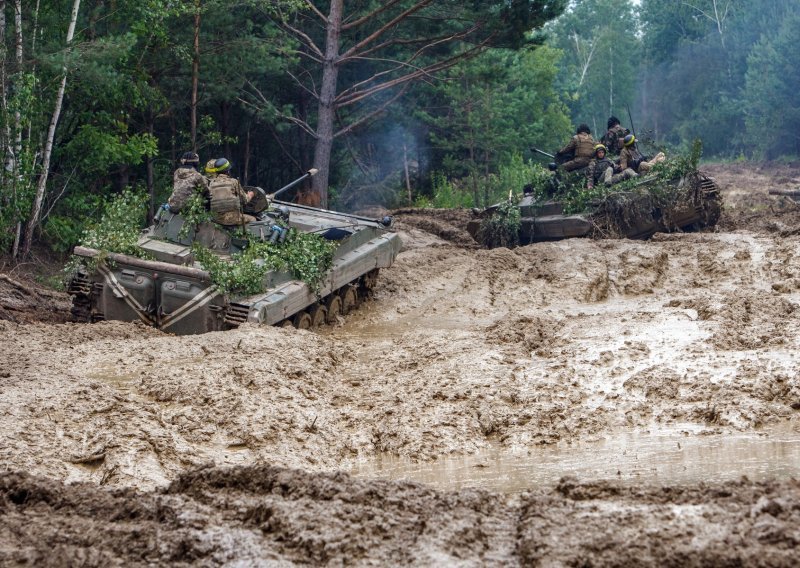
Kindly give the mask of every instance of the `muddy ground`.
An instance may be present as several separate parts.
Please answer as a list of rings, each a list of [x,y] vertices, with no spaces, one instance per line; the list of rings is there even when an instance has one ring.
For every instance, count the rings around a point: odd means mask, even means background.
[[[800,188],[800,165],[708,165],[723,190],[727,206],[718,229],[701,233],[657,235],[650,242],[576,239],[513,249],[480,250],[464,232],[467,211],[399,211],[397,225],[406,246],[394,266],[382,273],[375,298],[338,326],[314,332],[251,327],[193,337],[174,337],[137,325],[114,322],[86,325],[51,323],[59,309],[23,307],[25,285],[42,297],[31,305],[60,306],[65,298],[9,275],[0,279],[0,468],[0,563],[119,565],[157,563],[308,564],[715,565],[793,565],[800,536],[800,490],[796,452],[800,431],[800,310],[800,208],[788,199],[769,196],[767,190]],[[591,474],[572,462],[559,462],[552,480],[531,476],[527,486],[456,484],[447,471],[432,485],[381,478],[416,479],[412,470],[465,459],[477,473],[493,466],[493,456],[515,456],[533,470],[554,449],[589,462],[598,444],[669,434],[672,453],[706,440],[774,439],[779,433],[788,444],[749,480],[734,462],[724,477],[686,478],[664,473],[658,462],[628,466],[628,441]],[[409,475],[382,466],[400,461]]]

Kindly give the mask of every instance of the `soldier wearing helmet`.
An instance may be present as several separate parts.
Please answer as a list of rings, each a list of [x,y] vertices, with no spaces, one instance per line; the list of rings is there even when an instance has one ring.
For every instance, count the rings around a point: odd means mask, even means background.
[[[173,183],[173,191],[168,200],[168,204],[169,210],[173,213],[178,213],[184,207],[187,202],[195,192],[199,193],[208,201],[210,198],[208,180],[198,171],[199,157],[195,152],[185,152],[180,159],[180,167],[174,172]]]
[[[603,179],[607,169],[611,168],[613,170],[614,164],[607,156],[607,149],[605,145],[601,144],[594,145],[594,156],[588,166],[586,174],[587,180],[587,186],[590,190]]]
[[[587,166],[593,157],[595,141],[592,137],[589,127],[585,124],[580,124],[576,131],[576,135],[573,136],[568,144],[556,153],[556,157],[557,161],[563,161],[562,166],[565,171],[573,171]]]
[[[253,191],[245,193],[238,179],[231,176],[231,163],[225,158],[218,158],[211,164],[206,166],[206,171],[213,176],[209,186],[211,197],[211,211],[213,220],[219,224],[232,226],[241,225],[255,221],[255,217],[242,213],[243,207],[253,196]]]
[[[653,159],[648,161],[639,151],[636,142],[636,137],[632,134],[627,134],[623,140],[623,148],[620,154],[618,170],[623,171],[628,168],[632,169],[638,173],[643,174],[649,172],[653,165],[665,160],[666,158],[663,152],[659,152]]]
[[[619,155],[623,147],[623,140],[626,135],[630,134],[630,131],[622,127],[618,118],[614,116],[610,116],[607,122],[607,131],[600,141],[607,147],[607,153],[610,155]]]
[[[637,176],[638,174],[630,168],[626,168],[619,173],[615,173],[615,168],[614,163],[606,156],[607,152],[606,147],[602,144],[595,145],[595,157],[590,163],[587,170],[587,186],[590,190],[601,181],[607,186],[610,186],[620,182]]]

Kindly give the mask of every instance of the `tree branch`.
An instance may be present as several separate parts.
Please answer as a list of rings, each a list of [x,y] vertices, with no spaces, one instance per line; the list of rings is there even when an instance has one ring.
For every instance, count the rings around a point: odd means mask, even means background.
[[[404,62],[389,59],[369,58],[369,59],[380,61],[380,60],[393,62],[398,65],[391,69],[377,73],[367,79],[353,85],[339,93],[337,98],[346,97],[349,93],[354,91],[366,84],[373,82],[380,77],[390,74],[402,67],[409,67],[418,71],[425,73],[424,68],[418,67],[410,64],[427,50],[439,44],[463,38],[473,32],[477,28],[472,28],[451,36],[441,36],[431,43],[424,46],[418,50]],[[368,59],[359,55],[353,59]]]
[[[351,56],[363,47],[369,44],[404,19],[431,4],[434,0],[421,0],[420,2],[398,15],[361,41],[355,45],[346,52],[340,56],[340,60]]]
[[[282,24],[285,28],[297,36],[301,41],[305,45],[320,58],[323,59],[325,57],[323,53],[310,37],[302,31],[290,25],[284,21]]]
[[[343,31],[356,27],[367,21],[372,19],[399,3],[402,0],[390,0],[383,5],[383,6],[376,9],[370,13],[342,26]]]
[[[281,150],[288,159],[297,167],[299,171],[302,171],[302,167],[296,160],[289,151],[287,151],[277,132],[273,126],[269,124],[269,129],[275,140],[278,144]]]
[[[381,43],[359,53],[355,53],[347,58],[340,58],[340,62],[345,62],[348,60],[362,58],[370,54],[390,46],[397,45],[411,45],[431,41],[436,41],[450,36],[439,36],[435,37],[430,37],[411,39],[394,38]]]
[[[282,115],[278,115],[283,119],[295,124],[316,140],[318,137],[317,133],[304,121],[290,115],[280,114]]]
[[[426,67],[372,87],[359,92],[355,92],[347,96],[341,96],[337,97],[336,102],[337,107],[343,107],[357,102],[378,92],[421,77],[431,75],[439,71],[452,67],[460,61],[471,57],[484,49],[490,40],[488,37],[486,40],[468,50],[443,61],[430,65]]]
[[[395,95],[380,105],[377,109],[356,120],[347,126],[333,134],[335,138],[350,132],[359,126],[381,113],[391,104],[406,93],[410,85],[407,83]]]
[[[327,25],[329,23],[327,18],[323,13],[319,11],[315,5],[309,0],[305,0],[306,5]]]

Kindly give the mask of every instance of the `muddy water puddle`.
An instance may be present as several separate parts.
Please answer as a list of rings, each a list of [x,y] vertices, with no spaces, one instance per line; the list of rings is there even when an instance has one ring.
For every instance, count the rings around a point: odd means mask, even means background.
[[[666,485],[676,485],[737,480],[744,476],[752,480],[800,478],[800,432],[786,426],[768,431],[720,435],[673,431],[656,434],[629,432],[604,440],[543,447],[520,452],[498,446],[474,455],[440,459],[434,462],[415,462],[411,459],[385,455],[356,466],[351,472],[355,477],[413,481],[448,490],[475,487],[499,492],[514,493],[545,486],[553,486],[564,476],[570,475],[582,480],[612,480],[632,485],[644,482]]]

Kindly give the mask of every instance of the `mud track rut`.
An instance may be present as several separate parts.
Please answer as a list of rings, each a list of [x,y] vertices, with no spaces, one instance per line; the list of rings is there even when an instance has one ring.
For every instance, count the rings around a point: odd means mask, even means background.
[[[733,203],[720,233],[661,235],[647,242],[573,240],[509,249],[481,250],[464,239],[462,212],[401,213],[399,226],[407,245],[394,267],[381,273],[375,297],[338,327],[315,332],[249,327],[192,337],[171,337],[140,326],[109,322],[92,325],[0,323],[0,461],[7,470],[29,473],[0,475],[1,561],[42,561],[55,545],[69,558],[92,565],[162,562],[412,563],[515,564],[624,564],[626,559],[644,564],[675,565],[733,562],[790,565],[800,537],[800,490],[796,482],[737,481],[673,489],[644,485],[629,487],[594,479],[569,479],[513,497],[473,490],[445,493],[421,486],[321,473],[352,468],[382,454],[426,461],[496,448],[535,455],[536,448],[613,437],[621,431],[678,430],[689,436],[749,433],[776,425],[799,431],[800,236],[791,233],[799,217],[790,207],[753,217],[754,206],[738,208],[777,180],[760,181],[759,173],[722,171],[722,186]],[[750,175],[748,188],[736,185],[742,175]]]

